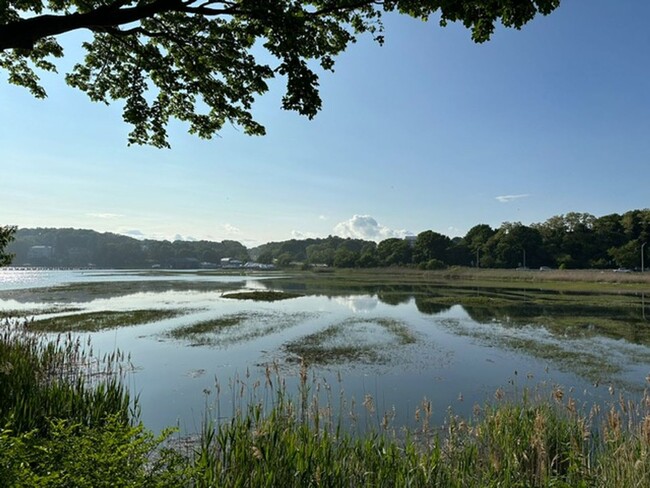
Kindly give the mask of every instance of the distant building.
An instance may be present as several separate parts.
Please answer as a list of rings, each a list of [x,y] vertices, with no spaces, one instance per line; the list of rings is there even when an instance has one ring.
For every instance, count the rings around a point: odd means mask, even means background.
[[[240,260],[232,258],[226,257],[228,258],[222,258],[220,261],[221,267],[224,268],[228,269],[235,268],[240,268],[243,266],[243,262]]]
[[[250,269],[269,270],[274,270],[275,266],[272,264],[266,264],[254,262],[247,262],[242,266],[246,269]]]

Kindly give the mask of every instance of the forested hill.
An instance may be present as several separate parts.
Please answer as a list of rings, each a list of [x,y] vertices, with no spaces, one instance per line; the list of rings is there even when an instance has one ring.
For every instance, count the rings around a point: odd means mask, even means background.
[[[15,241],[8,246],[8,252],[15,254],[12,265],[17,266],[79,267],[93,266],[100,268],[149,268],[153,267],[174,268],[189,268],[212,267],[220,264],[221,258],[230,258],[243,261],[248,261],[248,251],[241,243],[234,241],[213,242],[205,241],[175,241],[139,240],[126,236],[89,230],[44,228],[20,229],[15,233]]]
[[[426,269],[435,269],[455,265],[494,268],[537,267],[566,268],[650,268],[650,246],[644,245],[650,241],[650,208],[596,217],[590,214],[573,212],[549,218],[545,222],[528,226],[517,222],[504,222],[498,229],[482,223],[470,229],[465,236],[453,238],[428,230],[407,238],[391,238],[378,242],[330,236],[326,238],[273,242],[248,250],[240,242],[174,241],[138,240],[125,236],[88,230],[60,229],[19,229],[15,241],[9,245],[8,252],[15,254],[13,265],[76,267],[94,266],[101,268],[186,268],[213,267],[226,258],[287,266],[296,264],[344,267],[414,266]]]
[[[377,243],[331,236],[325,239],[293,240],[269,243],[250,250],[251,256],[259,261],[284,265],[295,262],[341,267],[414,266],[427,269],[435,269],[453,265],[495,268],[538,267],[565,268],[640,268],[642,245],[645,255],[650,255],[650,246],[644,246],[650,239],[650,209],[628,211],[623,214],[611,214],[599,217],[586,213],[571,212],[564,215],[554,216],[542,223],[524,225],[518,222],[504,222],[498,229],[482,223],[470,229],[465,236],[452,238],[429,230],[406,239],[390,238]],[[645,259],[645,269],[650,265],[650,259]]]

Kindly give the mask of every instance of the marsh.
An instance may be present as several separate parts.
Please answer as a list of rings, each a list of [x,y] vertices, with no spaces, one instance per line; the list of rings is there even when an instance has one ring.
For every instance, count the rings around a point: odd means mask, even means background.
[[[41,271],[3,270],[0,275],[0,312],[4,325],[23,316],[31,329],[47,334],[70,333],[82,335],[96,351],[108,353],[116,349],[130,353],[133,369],[128,385],[139,398],[144,423],[155,431],[176,424],[186,433],[199,430],[206,408],[229,415],[240,403],[234,383],[253,386],[269,365],[282,372],[291,388],[303,363],[316,383],[339,390],[359,402],[370,395],[378,412],[396,411],[395,423],[410,424],[415,407],[426,397],[432,401],[434,419],[443,419],[450,409],[462,415],[493,397],[496,390],[517,394],[526,388],[536,390],[562,385],[586,402],[609,396],[611,389],[637,395],[644,390],[650,367],[650,342],[644,293],[567,290],[552,286],[490,285],[454,281],[445,283],[422,280],[413,284],[389,277],[378,279],[337,280],[312,273],[241,275],[221,275],[206,272],[132,271]]]

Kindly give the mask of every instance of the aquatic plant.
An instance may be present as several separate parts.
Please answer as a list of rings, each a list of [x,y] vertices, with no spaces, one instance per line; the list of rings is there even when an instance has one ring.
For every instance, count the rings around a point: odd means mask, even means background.
[[[30,329],[49,332],[66,332],[70,331],[83,332],[92,332],[126,326],[138,325],[162,320],[175,317],[185,312],[178,310],[154,310],[147,309],[143,310],[86,312],[78,314],[58,316],[45,319],[39,319],[29,322]]]
[[[302,295],[294,293],[279,291],[268,291],[255,291],[237,292],[227,293],[222,295],[223,298],[243,300],[264,301],[270,302],[301,297]]]

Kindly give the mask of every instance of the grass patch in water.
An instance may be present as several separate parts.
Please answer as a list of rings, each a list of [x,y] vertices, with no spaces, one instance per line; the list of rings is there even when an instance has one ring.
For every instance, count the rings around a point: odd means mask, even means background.
[[[176,328],[170,332],[170,336],[176,339],[185,339],[204,334],[213,333],[217,332],[223,329],[239,325],[250,318],[251,314],[240,313],[240,314],[229,315],[192,324]]]
[[[240,289],[245,281],[244,277],[241,281],[235,282],[176,280],[174,279],[150,281],[141,281],[137,280],[71,283],[53,286],[0,291],[0,299],[12,299],[21,302],[61,303],[86,303],[97,299],[119,297],[142,293],[186,292],[209,293],[222,293],[227,291]]]
[[[551,332],[544,328],[499,323],[470,326],[456,319],[446,319],[440,322],[458,335],[475,339],[486,345],[506,349],[537,358],[552,363],[561,370],[574,373],[594,383],[613,382],[620,383],[633,390],[639,390],[639,384],[628,384],[616,377],[624,372],[626,366],[647,362],[649,356],[639,351],[629,350],[637,346],[604,338],[600,343],[580,338],[557,337]]]
[[[77,312],[83,310],[83,309],[76,307],[50,307],[46,308],[42,308],[18,310],[4,310],[0,311],[0,320],[12,318],[11,319],[32,317],[49,314]]]
[[[294,293],[277,291],[252,291],[250,292],[240,292],[228,293],[221,296],[224,298],[242,300],[265,301],[270,302],[295,298],[301,297],[302,295]]]
[[[175,317],[185,312],[177,310],[135,310],[133,311],[112,311],[90,312],[79,314],[62,316],[39,320],[32,321],[29,325],[30,329],[47,332],[66,332],[70,331],[81,332],[93,332],[127,326],[138,325],[162,320]]]
[[[168,333],[169,337],[177,340],[188,341],[190,346],[227,346],[238,343],[254,340],[261,337],[279,332],[287,328],[292,327],[314,315],[310,313],[294,313],[290,314],[278,312],[247,312],[223,316],[175,328]]]
[[[349,362],[374,363],[385,363],[390,361],[390,354],[385,353],[387,349],[392,351],[398,347],[416,343],[416,337],[410,329],[402,322],[387,318],[372,318],[362,319],[352,318],[340,323],[332,325],[320,331],[290,342],[284,346],[285,351],[299,358],[307,364],[315,364],[328,365]]]

